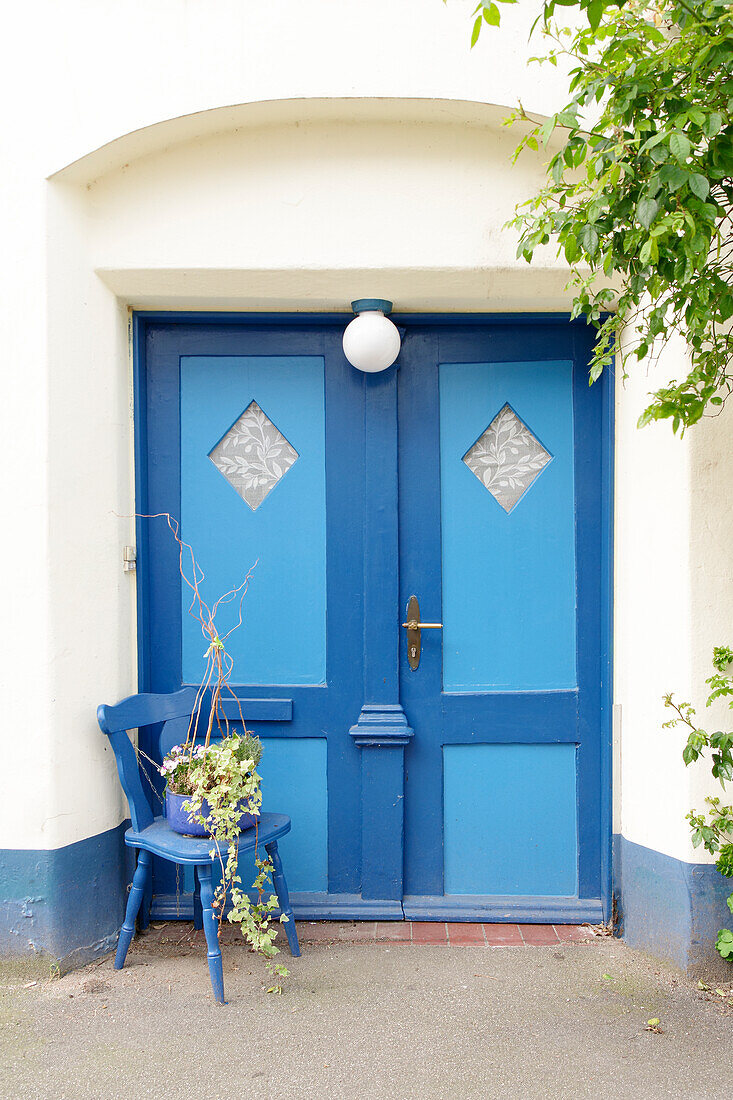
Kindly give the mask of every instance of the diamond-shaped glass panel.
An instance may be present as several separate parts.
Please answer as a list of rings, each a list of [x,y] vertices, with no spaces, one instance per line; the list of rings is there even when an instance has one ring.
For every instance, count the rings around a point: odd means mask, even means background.
[[[253,511],[257,509],[269,493],[300,457],[298,453],[254,400],[208,455],[209,458]]]
[[[509,513],[525,493],[552,457],[511,408],[509,404],[505,404],[489,426],[466,453],[462,460],[494,497],[504,510]]]

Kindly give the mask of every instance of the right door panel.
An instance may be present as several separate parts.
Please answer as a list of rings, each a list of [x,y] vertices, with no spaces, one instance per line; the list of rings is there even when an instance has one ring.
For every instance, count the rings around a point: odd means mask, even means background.
[[[601,919],[604,899],[603,854],[607,841],[601,713],[604,639],[602,547],[603,527],[603,387],[587,385],[588,337],[571,324],[502,325],[408,332],[400,361],[400,488],[402,601],[417,595],[423,621],[442,622],[443,630],[424,630],[419,669],[410,670],[404,643],[401,662],[402,700],[415,734],[406,758],[405,916],[446,919],[573,920]]]

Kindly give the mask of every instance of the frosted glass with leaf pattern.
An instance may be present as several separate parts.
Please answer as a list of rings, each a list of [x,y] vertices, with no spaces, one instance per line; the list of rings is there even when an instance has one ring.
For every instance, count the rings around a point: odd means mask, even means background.
[[[488,427],[465,454],[463,460],[471,471],[488,490],[507,513],[513,509],[552,457],[507,403],[503,407]]]
[[[209,458],[253,511],[259,507],[267,496],[298,459],[299,454],[254,400],[209,454]]]

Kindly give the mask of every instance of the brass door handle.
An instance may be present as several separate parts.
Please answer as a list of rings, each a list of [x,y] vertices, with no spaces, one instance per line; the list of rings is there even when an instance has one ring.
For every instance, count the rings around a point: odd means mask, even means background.
[[[413,595],[409,599],[407,607],[407,619],[402,625],[407,631],[407,653],[409,666],[414,672],[419,667],[421,651],[421,629],[442,629],[443,623],[429,623],[420,621],[420,609],[417,597]]]

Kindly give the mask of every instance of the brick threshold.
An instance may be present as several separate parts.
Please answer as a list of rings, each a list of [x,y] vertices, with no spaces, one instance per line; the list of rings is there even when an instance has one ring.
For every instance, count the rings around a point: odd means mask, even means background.
[[[488,947],[557,946],[561,944],[591,944],[597,939],[589,925],[424,922],[410,921],[379,922],[375,921],[297,921],[299,941],[304,945],[329,944],[384,944],[451,947],[480,946]],[[141,947],[144,942],[191,947],[204,940],[202,930],[194,931],[192,921],[154,921],[137,942]],[[221,929],[221,942],[226,945],[244,945],[240,928],[225,921]]]
[[[441,946],[550,946],[566,943],[589,944],[596,938],[589,925],[579,925],[424,922],[411,921],[377,922],[322,921],[318,922],[297,922],[299,940],[304,943],[382,943]]]

